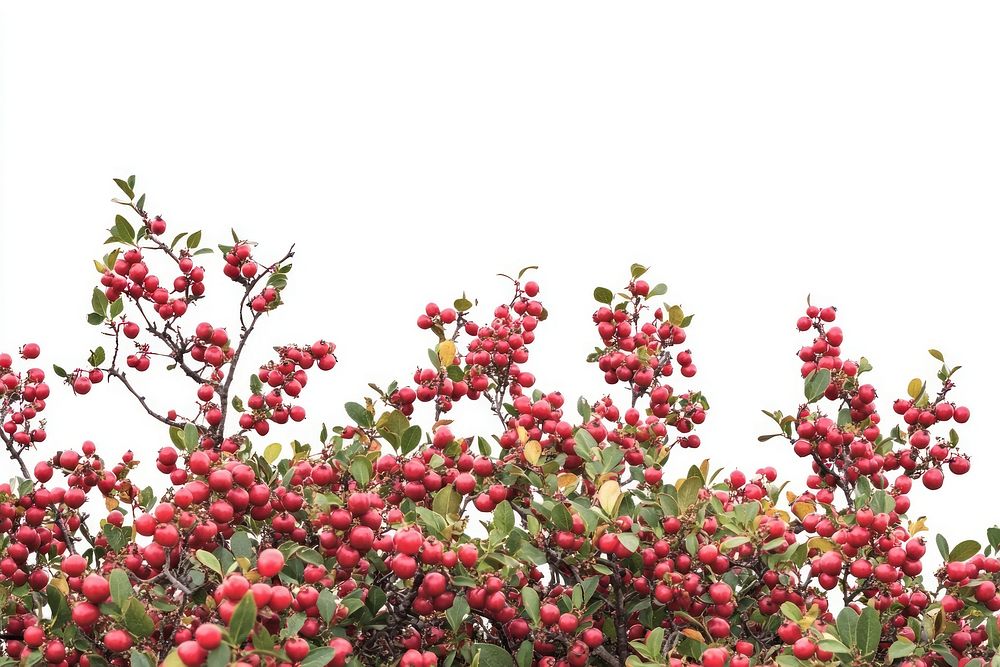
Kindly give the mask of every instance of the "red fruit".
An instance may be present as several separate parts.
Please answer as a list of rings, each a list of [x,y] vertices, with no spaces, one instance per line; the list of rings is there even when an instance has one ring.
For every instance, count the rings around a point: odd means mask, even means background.
[[[88,602],[79,602],[74,606],[71,614],[74,623],[84,628],[88,628],[94,624],[100,617],[100,609],[95,605]]]
[[[944,477],[942,471],[937,468],[931,468],[925,472],[921,479],[923,484],[927,489],[934,490],[939,489],[943,485]]]
[[[807,660],[812,657],[816,650],[816,645],[808,638],[802,637],[793,644],[793,654],[800,660]]]
[[[702,654],[701,659],[701,663],[703,667],[724,667],[729,655],[727,650],[722,648],[713,647],[705,650]]]
[[[464,544],[458,547],[457,553],[459,561],[467,568],[470,569],[474,567],[478,559],[478,550],[476,546],[472,544]]]
[[[305,659],[311,648],[307,641],[297,636],[286,641],[284,645],[285,652],[292,661],[299,662]]]
[[[86,570],[88,563],[86,559],[79,555],[74,554],[64,558],[61,564],[61,569],[68,577],[79,577]]]
[[[285,562],[284,555],[277,549],[270,548],[259,552],[257,564],[257,569],[261,576],[267,578],[271,578],[275,576],[283,569]]]
[[[540,619],[542,623],[547,626],[553,625],[560,620],[561,613],[558,607],[553,604],[545,604],[540,607]]]
[[[200,646],[207,651],[211,651],[221,645],[222,639],[222,631],[219,626],[211,623],[206,623],[199,626],[195,632],[195,639]]]
[[[84,579],[82,585],[82,594],[91,602],[97,604],[105,602],[110,597],[110,586],[108,580],[98,574],[91,574]]]
[[[36,625],[25,628],[22,635],[25,643],[30,647],[37,647],[41,645],[44,640],[44,632],[41,627]]]
[[[399,554],[392,558],[391,570],[401,579],[410,579],[415,575],[417,568],[416,560],[412,556],[404,554]]]
[[[579,624],[579,619],[574,614],[566,612],[560,615],[558,622],[559,627],[562,632],[569,634],[575,632]]]
[[[189,667],[198,667],[204,663],[207,658],[207,653],[195,640],[189,640],[181,643],[177,648],[177,655],[183,664]]]
[[[126,632],[122,630],[112,630],[104,635],[103,643],[107,649],[113,652],[120,653],[128,650],[132,645],[132,641],[130,635]],[[185,662],[185,664],[199,664],[197,663],[189,663]]]
[[[396,551],[402,554],[413,555],[417,554],[423,543],[423,537],[416,529],[405,529],[399,531],[395,534],[393,542]]]
[[[353,647],[349,641],[340,637],[336,637],[328,643],[334,650],[334,657],[331,663],[333,667],[343,667],[346,663],[347,659],[353,652]]]
[[[722,582],[713,583],[709,588],[709,594],[712,600],[716,604],[726,604],[732,597],[733,592],[731,587],[727,584]]]

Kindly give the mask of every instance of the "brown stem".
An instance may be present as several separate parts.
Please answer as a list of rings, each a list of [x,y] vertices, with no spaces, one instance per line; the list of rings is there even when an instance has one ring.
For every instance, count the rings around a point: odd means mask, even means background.
[[[181,428],[181,423],[170,419],[155,412],[150,408],[144,396],[140,395],[127,379],[124,373],[114,368],[103,369],[109,376],[114,377],[120,381],[125,387],[136,399],[149,415],[161,422],[169,426]]]
[[[619,564],[615,561],[612,573],[612,584],[615,595],[615,619],[616,631],[617,653],[618,657],[622,664],[628,659],[629,652],[626,623],[626,614],[624,602],[623,585]]]
[[[28,480],[33,479],[21,455],[21,451],[16,451],[13,445],[13,440],[6,435],[3,431],[0,431],[0,439],[2,439],[7,449],[12,460],[17,462],[24,478]],[[67,528],[59,513],[59,509],[53,504],[49,506],[53,514],[54,522],[59,528],[68,551],[72,554],[76,554],[75,542]]]
[[[242,330],[236,350],[228,365],[228,369],[225,381],[218,392],[220,407],[222,414],[219,424],[215,427],[214,432],[220,439],[223,435],[230,404],[229,395],[231,386],[236,374],[236,369],[244,348],[258,321],[264,311],[255,311],[248,327],[243,322],[243,308],[253,289],[260,279],[272,272],[274,267],[278,267],[283,263],[294,256],[294,245],[289,248],[283,257],[273,264],[269,270],[262,272],[249,283],[241,300],[240,315]]]

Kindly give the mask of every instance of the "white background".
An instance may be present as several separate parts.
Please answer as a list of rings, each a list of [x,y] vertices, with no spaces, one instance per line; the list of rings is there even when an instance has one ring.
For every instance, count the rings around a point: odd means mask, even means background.
[[[792,410],[802,396],[795,351],[805,341],[793,328],[807,297],[840,308],[847,357],[868,356],[888,424],[891,404],[913,376],[934,377],[930,346],[962,365],[954,398],[972,407],[973,420],[960,430],[974,467],[965,478],[950,477],[935,496],[915,491],[912,518],[924,514],[952,540],[977,537],[995,520],[997,442],[991,423],[998,377],[995,243],[1000,113],[996,3],[714,3],[697,5],[510,2],[492,5],[441,2],[262,6],[251,3],[171,3],[169,7],[120,3],[7,3],[0,12],[0,348],[13,353],[26,340],[43,344],[43,365],[78,366],[102,337],[84,321],[107,227],[115,216],[113,177],[135,174],[152,212],[163,214],[172,231],[203,229],[211,243],[228,242],[230,227],[261,243],[261,258],[277,257],[291,240],[299,244],[286,306],[264,322],[248,361],[261,360],[272,343],[336,340],[341,363],[331,375],[314,374],[302,399],[312,418],[308,426],[277,429],[260,442],[315,437],[320,421],[344,422],[342,404],[425,363],[431,337],[412,324],[426,300],[451,301],[463,291],[492,305],[508,295],[503,280],[494,276],[532,263],[552,317],[540,327],[529,365],[543,389],[596,398],[605,390],[599,371],[582,360],[594,345],[592,288],[624,286],[631,261],[651,265],[651,280],[669,283],[667,299],[696,314],[688,339],[701,372],[690,385],[703,388],[713,403],[700,451],[676,456],[673,474],[705,456],[728,468],[776,464],[783,478],[802,477],[808,467],[783,445],[755,441],[771,429],[760,408]],[[130,447],[151,465],[152,452],[168,443],[165,428],[142,417],[120,386],[103,386],[77,400],[59,386],[50,401],[47,453],[92,437],[110,458]],[[232,328],[237,289],[212,267],[205,315]],[[157,408],[189,409],[194,399],[150,372],[145,390]],[[478,404],[455,411],[461,434],[493,427]]]

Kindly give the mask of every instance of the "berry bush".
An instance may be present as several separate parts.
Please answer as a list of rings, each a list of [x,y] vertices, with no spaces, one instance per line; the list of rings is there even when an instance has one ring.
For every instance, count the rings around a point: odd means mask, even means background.
[[[230,245],[202,246],[201,233],[176,233],[162,217],[149,215],[132,177],[116,181],[125,196],[100,260],[88,320],[108,339],[78,367],[42,369],[35,343],[0,357],[0,435],[15,479],[0,485],[0,665],[169,666],[471,665],[480,667],[842,665],[1000,665],[998,528],[988,529],[985,543],[932,541],[944,564],[930,570],[925,521],[908,519],[912,484],[934,489],[970,469],[956,430],[971,414],[952,400],[954,368],[932,349],[939,370],[932,386],[918,379],[882,413],[866,359],[846,356],[835,308],[809,305],[795,324],[802,334],[800,394],[785,411],[768,412],[776,432],[759,437],[789,446],[805,462],[787,484],[767,465],[751,473],[700,466],[666,472],[672,449],[702,446],[697,430],[710,410],[705,394],[684,386],[698,373],[686,337],[692,316],[662,301],[666,285],[647,283],[643,266],[633,265],[621,292],[598,287],[591,331],[597,348],[589,357],[609,385],[608,396],[570,401],[554,387],[541,388],[528,368],[533,343],[548,314],[526,270],[510,278],[510,300],[484,312],[464,295],[448,306],[429,303],[415,321],[432,346],[413,374],[345,405],[310,443],[260,445],[259,439],[307,417],[302,394],[317,374],[336,367],[335,344],[322,338],[277,345],[271,359],[244,361],[245,345],[265,316],[281,310],[293,249],[274,259],[234,232]],[[46,402],[52,390],[88,394],[105,383],[162,426],[162,442],[147,456],[105,460],[94,443],[52,445],[46,434]],[[238,283],[238,322],[199,322],[197,306],[214,280]],[[191,410],[161,410],[146,397],[151,373],[170,373],[191,384],[173,403]],[[494,433],[471,433],[448,417],[457,401],[475,402],[496,418]],[[165,477],[157,489],[133,482],[137,466],[155,467]]]

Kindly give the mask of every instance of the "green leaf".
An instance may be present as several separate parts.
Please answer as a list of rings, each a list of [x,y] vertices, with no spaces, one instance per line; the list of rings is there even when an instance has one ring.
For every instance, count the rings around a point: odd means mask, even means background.
[[[323,667],[329,663],[335,656],[335,650],[331,647],[327,646],[318,648],[311,648],[307,656],[300,664],[301,667]]]
[[[856,646],[857,629],[859,618],[858,614],[851,608],[846,607],[840,611],[837,617],[836,626],[842,641],[848,646]]]
[[[95,287],[92,294],[92,305],[93,311],[103,315],[106,311],[109,303],[106,294],[99,288]]]
[[[862,611],[858,619],[857,629],[856,646],[863,656],[871,655],[875,652],[881,637],[881,631],[882,629],[879,614],[874,607],[866,606]]]
[[[220,561],[213,553],[203,550],[197,550],[195,555],[197,560],[221,577],[224,573]]]
[[[193,452],[198,447],[200,439],[198,428],[193,423],[187,423],[184,427],[184,448],[189,452]]]
[[[850,653],[850,649],[837,639],[828,636],[827,638],[821,639],[818,643],[819,648],[825,651],[836,653]]]
[[[887,655],[887,660],[892,661],[909,656],[914,653],[916,647],[914,643],[905,639],[898,639],[890,645]]]
[[[967,560],[978,553],[982,546],[977,542],[973,540],[965,540],[954,547],[950,552],[947,560],[954,561],[963,561]]]
[[[105,318],[102,314],[96,313],[91,313],[87,315],[87,322],[92,325],[98,325],[104,322]]]
[[[56,375],[62,378],[67,378],[67,372],[61,367],[57,365],[53,365],[53,369]]]
[[[329,623],[337,606],[335,597],[330,589],[324,588],[320,593],[317,603],[317,607],[321,617],[325,622]]]
[[[130,663],[131,667],[154,667],[154,662],[145,654],[134,648],[130,650]]]
[[[494,508],[493,519],[493,527],[503,535],[509,534],[514,526],[514,513],[509,502],[504,500]]]
[[[114,232],[121,242],[132,243],[135,238],[135,230],[125,217],[117,214],[115,223]]]
[[[944,364],[944,359],[943,354],[939,351],[935,349],[929,349],[928,351],[931,356]]]
[[[463,296],[462,298],[456,299],[453,304],[455,309],[460,312],[464,312],[469,310],[473,307],[473,303]]]
[[[366,487],[371,478],[373,470],[371,461],[365,455],[359,455],[351,462],[350,469],[351,475],[356,481],[360,489]]]
[[[222,644],[210,652],[206,663],[207,667],[225,667],[230,664],[231,652],[229,646]]]
[[[664,295],[667,291],[667,285],[660,283],[650,289],[650,291],[646,298],[647,300],[657,296]]]
[[[595,300],[601,303],[609,305],[612,303],[614,296],[612,291],[606,288],[598,287],[594,289],[593,295]]]
[[[192,249],[197,248],[200,243],[202,237],[202,233],[200,230],[190,234],[186,242],[187,248]]]
[[[364,406],[354,402],[349,402],[345,404],[345,409],[349,417],[360,426],[364,428],[371,428],[373,424],[373,419],[371,414],[366,410]]]
[[[237,605],[233,612],[229,627],[231,637],[236,645],[242,644],[246,639],[255,624],[257,613],[257,607],[252,593],[248,592]]]
[[[470,608],[469,604],[464,596],[457,596],[454,600],[453,605],[447,610],[445,615],[450,628],[453,632],[457,632],[469,612]]]
[[[619,542],[627,549],[631,552],[635,552],[638,548],[639,544],[639,536],[634,533],[626,532],[618,535]]]
[[[831,373],[829,369],[821,369],[812,371],[807,377],[805,383],[805,396],[808,403],[814,402],[820,399],[823,395],[830,383],[831,377]]]
[[[130,200],[134,199],[134,192],[126,180],[119,179],[115,178],[114,181]]]
[[[139,638],[149,637],[154,632],[154,625],[152,620],[142,603],[136,597],[130,597],[125,603],[122,613],[122,617],[126,628],[131,634]]]
[[[454,490],[451,484],[445,486],[435,493],[432,502],[432,509],[437,513],[446,517],[450,514],[456,513],[460,506],[461,498]]]
[[[498,646],[490,644],[482,644],[478,643],[472,645],[473,654],[478,663],[479,667],[514,667],[513,659],[510,654]]]
[[[943,535],[939,534],[936,537],[936,544],[940,554],[943,560],[947,561],[949,557],[950,550],[946,539]]]
[[[580,456],[585,462],[589,462],[593,460],[593,450],[597,445],[596,441],[586,428],[579,428],[574,435],[575,444],[574,449],[578,456]]]
[[[420,426],[416,425],[411,425],[403,433],[400,439],[400,449],[403,454],[407,454],[415,449],[419,444],[422,434]]]
[[[235,532],[231,538],[229,543],[230,549],[235,557],[241,557],[252,558],[257,554],[247,532],[241,530]]]
[[[112,302],[111,302],[110,306],[109,317],[113,319],[119,316],[123,312],[124,308],[124,303],[123,299],[119,297],[119,298]]]
[[[71,613],[67,602],[62,592],[53,585],[49,585],[46,590],[47,600],[51,613],[51,618],[56,625],[60,625],[65,623],[70,619]]]
[[[295,554],[296,557],[304,562],[315,565],[320,565],[324,564],[324,560],[321,554],[313,548],[304,548],[296,550]]]
[[[111,573],[109,579],[112,599],[121,609],[125,603],[134,593],[132,585],[126,572],[119,568],[115,568]]]
[[[630,271],[632,279],[637,279],[643,275],[648,271],[648,268],[642,265],[637,263],[633,263],[630,268]]]
[[[538,624],[540,617],[540,599],[536,590],[529,586],[525,586],[521,591],[522,603],[527,614],[534,624]]]
[[[797,622],[802,619],[802,613],[798,606],[794,603],[789,601],[781,604],[780,610],[785,617],[793,621]]]
[[[532,663],[534,650],[532,641],[527,641],[522,642],[515,657],[518,667],[529,667]]]
[[[549,517],[554,525],[560,530],[571,530],[572,526],[572,515],[562,502],[556,502],[552,508]]]

